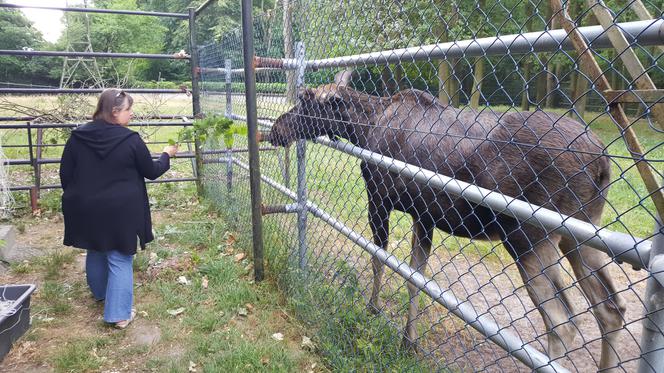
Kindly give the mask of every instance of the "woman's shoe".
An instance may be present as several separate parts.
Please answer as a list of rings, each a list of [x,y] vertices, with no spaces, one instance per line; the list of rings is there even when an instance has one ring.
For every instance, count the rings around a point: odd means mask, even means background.
[[[132,308],[131,312],[130,319],[126,320],[123,320],[115,323],[115,327],[119,329],[124,329],[133,321],[136,316],[136,309]]]

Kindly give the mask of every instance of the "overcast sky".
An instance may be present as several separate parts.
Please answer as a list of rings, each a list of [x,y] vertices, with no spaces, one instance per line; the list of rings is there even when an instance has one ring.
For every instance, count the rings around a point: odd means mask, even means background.
[[[22,12],[33,22],[35,26],[43,35],[46,40],[51,42],[55,42],[61,34],[64,26],[60,23],[64,12],[38,9],[21,9]],[[58,7],[76,7],[84,2],[81,0],[8,0],[6,3],[35,6]]]

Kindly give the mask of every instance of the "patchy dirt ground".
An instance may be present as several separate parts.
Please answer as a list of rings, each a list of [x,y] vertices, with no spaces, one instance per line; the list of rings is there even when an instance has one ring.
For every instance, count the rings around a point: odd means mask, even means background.
[[[469,301],[477,314],[488,316],[503,330],[517,336],[537,350],[546,354],[547,340],[543,321],[527,293],[515,264],[506,255],[479,255],[472,245],[459,247],[451,240],[434,248],[426,270],[428,277],[434,279],[440,287],[461,301]],[[529,372],[528,368],[442,306],[424,295],[420,295],[420,310],[424,310],[418,317],[419,341],[425,355],[435,361],[438,366],[458,371],[509,372]],[[609,261],[607,256],[606,264],[627,307],[625,315],[626,326],[618,332],[618,343],[613,346],[623,362],[617,371],[631,372],[636,371],[640,349],[646,272],[633,270],[629,265],[618,265]],[[571,321],[577,330],[576,337],[566,356],[555,361],[574,372],[595,372],[600,359],[601,337],[597,322],[567,262],[563,260],[563,278],[567,285],[573,308]],[[339,261],[343,261],[357,273],[363,295],[368,300],[372,286],[370,256],[351,243],[344,237],[321,223],[312,223],[312,229],[320,230],[311,243],[316,261],[309,264],[333,277]],[[404,279],[386,268],[381,295],[383,303],[382,314],[401,329],[405,324],[408,297]],[[407,264],[410,257],[404,257],[397,248],[399,242],[390,242],[390,251]],[[495,251],[504,250],[499,245]]]
[[[103,304],[92,299],[85,283],[84,251],[62,247],[63,221],[58,213],[45,216],[23,219],[17,222],[21,231],[17,236],[18,246],[30,249],[35,256],[0,272],[0,283],[7,284],[31,283],[38,286],[33,295],[31,309],[32,325],[26,334],[17,341],[0,365],[0,372],[51,372],[84,371],[94,372],[179,371],[200,372],[203,368],[192,360],[192,333],[201,333],[187,324],[188,320],[177,316],[160,316],[172,307],[169,301],[153,291],[143,290],[149,283],[165,279],[173,280],[181,274],[191,275],[198,252],[189,251],[153,263],[151,259],[143,260],[143,270],[135,272],[137,319],[125,330],[117,330],[102,321]],[[298,371],[313,372],[327,371],[318,356],[303,349],[299,344],[305,332],[278,303],[270,305],[259,304],[249,305],[245,315],[225,315],[221,312],[217,320],[211,315],[211,334],[217,332],[240,338],[247,343],[259,340],[264,341],[266,330],[279,330],[286,336],[278,351],[285,350],[289,360],[296,362]],[[188,218],[185,211],[163,213],[158,211],[152,214],[156,227],[166,221],[176,221]],[[258,364],[270,370],[281,365],[266,351]],[[250,272],[238,279],[246,286],[253,283]],[[214,342],[205,340],[205,333],[193,341],[198,345]],[[251,358],[247,358],[247,371],[258,370]],[[170,242],[162,237],[160,249],[167,249]],[[215,303],[211,294],[202,304]]]

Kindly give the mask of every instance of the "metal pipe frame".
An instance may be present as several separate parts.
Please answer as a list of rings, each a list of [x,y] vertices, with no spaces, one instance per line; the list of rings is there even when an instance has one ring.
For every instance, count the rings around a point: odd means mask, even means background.
[[[187,14],[160,12],[134,11],[92,8],[64,7],[56,7],[34,6],[0,3],[0,8],[18,8],[50,10],[68,12],[96,13],[107,14],[137,15],[142,16],[146,16],[167,17],[174,18],[185,19],[189,16]]]
[[[252,0],[242,0],[242,18],[243,56],[245,73],[246,107],[247,119],[249,152],[251,205],[252,221],[252,238],[254,261],[254,277],[257,282],[262,281],[264,277],[263,240],[262,218],[260,207],[262,205],[260,163],[258,147],[256,87],[255,74],[253,62],[254,51],[253,36]]]
[[[87,57],[110,58],[129,58],[133,59],[137,58],[146,59],[164,59],[187,60],[191,57],[177,55],[179,54],[155,54],[133,53],[92,52],[85,52],[49,51],[20,50],[0,50],[0,55],[21,56],[59,57]]]
[[[0,94],[29,94],[33,95],[40,94],[95,94],[100,93],[105,89],[101,88],[0,88]],[[124,89],[122,90],[128,93],[141,94],[182,94],[187,92],[180,89],[145,89],[139,88],[137,89]]]
[[[521,221],[547,229],[552,233],[558,233],[575,240],[580,244],[586,245],[607,253],[610,257],[619,262],[625,262],[631,265],[636,269],[645,269],[649,268],[651,245],[650,241],[623,233],[611,231],[563,214],[483,188],[413,165],[358,147],[346,142],[330,140],[324,137],[318,137],[315,142],[338,150],[389,170],[409,177],[455,195],[459,195],[471,202],[485,206],[499,213],[507,214]],[[272,124],[267,121],[261,121],[264,126],[268,127]],[[232,115],[235,119],[242,120],[242,116]]]
[[[38,118],[36,117],[28,116],[16,117],[12,117],[6,116],[4,117],[0,117],[0,122],[21,122],[32,121]],[[138,116],[144,119],[179,119],[186,116],[174,114],[168,115],[162,115]],[[92,120],[92,116],[86,116],[85,119]]]
[[[0,124],[0,130],[9,129],[27,129],[28,127],[32,128],[41,129],[70,128],[77,128],[87,123],[41,123],[39,124]],[[172,122],[133,122],[128,125],[128,127],[140,127],[145,126],[164,127],[179,126],[188,127],[193,125],[193,122],[189,121],[185,122],[184,121],[180,122],[174,121]]]
[[[537,52],[553,52],[561,50],[575,50],[572,42],[564,29],[552,30],[457,41],[375,52],[316,60],[311,60],[306,62],[307,69],[379,65],[451,58],[489,56],[495,56],[509,54],[523,54]],[[654,20],[619,23],[615,25],[623,32],[629,43],[637,43],[641,46],[664,45],[664,18]],[[602,26],[588,26],[577,28],[594,49],[613,48],[608,35]],[[256,57],[255,67],[280,67],[288,70],[297,68],[297,61],[293,59],[281,59]]]
[[[226,100],[226,106],[225,115],[229,118],[232,113],[232,73],[231,75],[232,67],[232,59],[225,59],[225,78]]]
[[[221,74],[226,72],[226,68],[204,67],[199,68],[203,73],[214,74],[216,73]],[[256,73],[265,72],[281,72],[285,69],[282,68],[268,67],[259,67],[254,69]],[[244,75],[244,68],[231,69],[231,74],[238,75]]]
[[[529,367],[540,372],[567,372],[567,370],[530,345],[523,342],[520,338],[496,324],[491,316],[486,314],[479,315],[469,301],[463,301],[455,297],[452,291],[443,289],[433,280],[412,269],[408,264],[399,260],[394,256],[367,239],[321,209],[316,204],[307,200],[305,204],[306,210],[335,229],[397,273],[407,281],[412,283],[438,303],[463,320],[475,329]],[[263,181],[292,200],[298,200],[298,194],[273,180],[265,176],[260,176]],[[250,166],[236,159],[233,163],[250,172]]]
[[[176,182],[187,182],[196,181],[196,178],[182,178],[178,179],[167,179],[147,180],[144,181],[148,184],[156,184]],[[17,186],[8,188],[11,191],[26,191],[31,190],[35,188],[35,186]],[[45,190],[62,189],[61,185],[50,184],[52,185],[44,185],[40,186],[39,190]]]
[[[196,19],[195,8],[188,8],[189,20],[189,46],[191,51],[190,60],[190,66],[192,89],[192,113],[195,118],[201,117],[200,94],[200,82],[199,61],[197,43],[197,30],[195,21]],[[202,159],[200,153],[202,149],[200,140],[196,137],[194,141],[195,158],[192,162],[192,170],[194,175],[197,179],[196,183],[198,196],[202,196],[204,192],[201,176],[201,170],[203,166]],[[190,144],[187,144],[189,149]]]
[[[298,239],[298,263],[300,270],[305,270],[307,266],[307,223],[308,213],[305,206],[308,199],[307,195],[306,176],[306,140],[301,139],[296,141],[297,177],[297,203],[299,207],[297,213]],[[295,90],[296,91],[304,86],[305,62],[305,45],[301,42],[297,42],[295,46],[295,55],[298,62]],[[289,167],[289,162],[285,162],[284,167]]]
[[[391,171],[429,185],[449,193],[460,196],[469,201],[489,208],[495,212],[511,216],[522,222],[545,228],[551,233],[557,233],[570,238],[581,244],[586,245],[607,253],[611,258],[619,262],[627,262],[636,269],[648,268],[652,242],[623,233],[611,231],[563,214],[484,188],[428,170],[358,147],[346,142],[330,140],[319,136],[315,141],[359,158],[370,163],[381,166]]]
[[[649,263],[649,270],[651,275],[647,280],[646,290],[644,299],[645,311],[643,323],[643,331],[640,344],[641,348],[641,356],[637,373],[653,373],[664,372],[664,254],[664,228],[661,221],[657,220],[655,228],[655,236],[652,243],[652,248]]]

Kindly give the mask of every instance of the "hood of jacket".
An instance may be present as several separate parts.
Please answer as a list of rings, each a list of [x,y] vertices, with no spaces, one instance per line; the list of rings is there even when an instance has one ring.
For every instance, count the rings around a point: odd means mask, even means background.
[[[119,125],[108,123],[104,121],[93,121],[82,126],[72,131],[72,136],[90,148],[102,159],[112,152],[117,146],[130,137],[139,134],[125,127]]]

